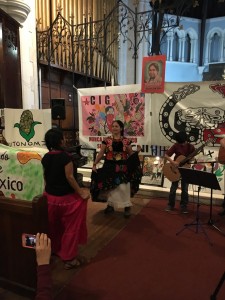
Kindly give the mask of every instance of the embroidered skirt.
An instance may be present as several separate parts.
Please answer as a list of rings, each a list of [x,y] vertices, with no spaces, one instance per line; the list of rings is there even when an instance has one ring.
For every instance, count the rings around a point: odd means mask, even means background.
[[[138,191],[140,182],[141,182],[142,172],[139,159],[137,153],[132,155],[131,155],[129,159],[125,161],[123,160],[116,161],[112,161],[106,160],[102,168],[98,169],[97,172],[92,172],[91,179],[91,186],[90,190],[92,195],[92,200],[95,201],[106,202],[108,199],[102,199],[102,192],[110,191],[111,192],[122,184],[129,186],[130,194],[129,196],[132,196]],[[130,183],[130,185],[126,184]],[[109,195],[109,193],[106,194]]]

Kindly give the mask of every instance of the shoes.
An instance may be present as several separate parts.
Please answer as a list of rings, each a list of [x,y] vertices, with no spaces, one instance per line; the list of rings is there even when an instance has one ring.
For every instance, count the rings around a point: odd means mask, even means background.
[[[181,209],[181,213],[184,214],[188,214],[188,211],[186,207],[182,207]]]
[[[114,212],[114,208],[113,207],[108,205],[104,210],[104,214],[110,214]]]
[[[225,208],[224,210],[218,213],[218,215],[223,216],[225,216]]]
[[[78,256],[72,260],[68,261],[65,261],[64,265],[64,269],[68,270],[81,267],[83,265],[87,263],[88,262],[86,258],[87,257],[82,256]]]
[[[169,212],[174,210],[174,208],[172,206],[168,205],[165,209],[165,211]]]
[[[125,218],[129,218],[131,215],[131,207],[125,207],[124,210],[124,216]]]

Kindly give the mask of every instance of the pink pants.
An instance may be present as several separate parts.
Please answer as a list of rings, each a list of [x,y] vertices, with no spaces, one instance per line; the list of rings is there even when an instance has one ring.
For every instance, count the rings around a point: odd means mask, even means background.
[[[47,198],[48,202],[49,233],[50,239],[51,237],[52,253],[60,257],[64,261],[73,259],[77,256],[78,252],[78,244],[85,244],[87,241],[87,229],[86,225],[87,205],[87,201],[84,200],[76,193],[63,196],[57,196],[51,195],[45,192],[44,194]]]

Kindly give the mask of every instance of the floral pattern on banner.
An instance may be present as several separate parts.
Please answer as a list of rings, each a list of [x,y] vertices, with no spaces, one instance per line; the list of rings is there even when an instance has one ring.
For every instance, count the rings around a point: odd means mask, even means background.
[[[130,93],[126,94],[116,94],[101,96],[92,96],[82,96],[82,106],[83,128],[83,136],[103,136],[110,133],[112,128],[112,124],[114,120],[121,120],[124,124],[124,134],[127,136],[137,136],[141,137],[144,136],[144,126],[145,104],[145,95],[141,93]],[[105,97],[105,101],[101,100]]]

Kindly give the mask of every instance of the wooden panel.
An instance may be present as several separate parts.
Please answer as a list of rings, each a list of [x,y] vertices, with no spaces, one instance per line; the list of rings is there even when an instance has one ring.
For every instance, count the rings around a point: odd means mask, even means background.
[[[0,107],[5,108],[22,108],[22,95],[21,76],[20,55],[20,51],[19,28],[20,24],[2,10],[0,8],[0,36],[3,36],[0,40],[0,79],[1,77],[0,86]]]
[[[33,201],[17,200],[8,199],[4,197],[0,197],[0,241],[1,239],[0,248],[0,286],[22,293],[34,294],[36,287],[36,262],[35,251],[32,249],[23,248],[21,244],[21,239],[22,233],[30,233],[35,234],[38,232],[48,232],[48,221],[47,202],[45,198],[41,197],[36,197]]]

